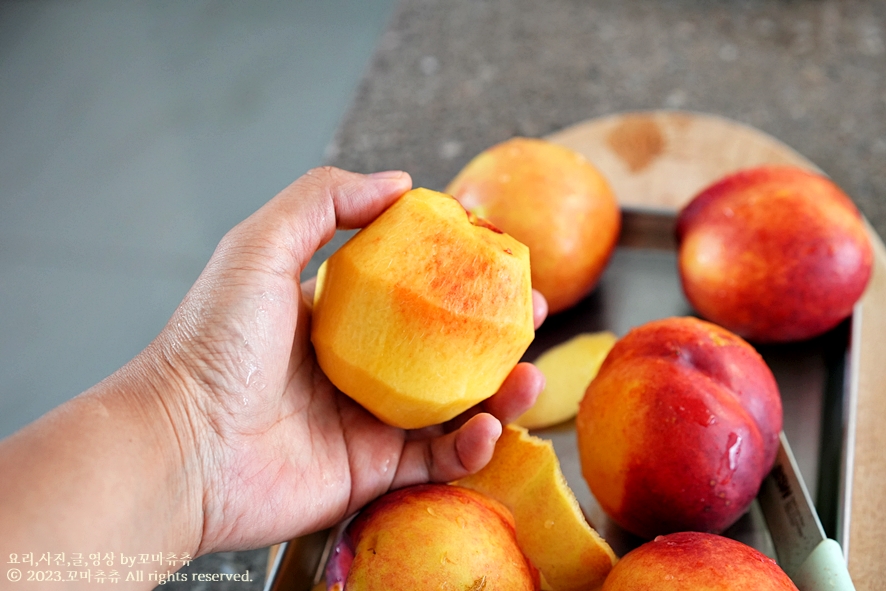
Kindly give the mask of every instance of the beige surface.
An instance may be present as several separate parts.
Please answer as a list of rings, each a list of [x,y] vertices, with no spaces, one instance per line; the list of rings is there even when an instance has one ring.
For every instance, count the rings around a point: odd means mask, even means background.
[[[790,147],[759,131],[720,117],[675,111],[656,111],[618,114],[584,122],[550,135],[549,139],[572,148],[588,157],[609,179],[622,206],[670,210],[678,209],[698,191],[727,173],[761,164],[790,164],[815,169],[814,165]],[[851,519],[847,546],[850,572],[858,591],[881,589],[886,555],[886,547],[881,538],[886,525],[886,432],[879,426],[886,416],[886,352],[881,335],[886,335],[886,249],[878,235],[869,230],[875,249],[875,268],[871,282],[860,304],[861,329],[855,435],[854,464],[851,485]]]
[[[886,545],[883,540],[883,533],[886,528],[886,434],[882,426],[886,413],[886,364],[883,360],[886,353],[883,337],[886,333],[886,249],[880,239],[871,230],[875,251],[875,267],[871,282],[861,302],[861,343],[859,365],[855,453],[851,500],[852,514],[850,522],[849,549],[849,569],[858,590],[883,589],[886,564]]]
[[[570,147],[583,154],[600,169],[610,181],[621,205],[665,209],[677,209],[708,184],[735,170],[763,164],[789,164],[817,170],[813,163],[783,143],[755,129],[721,117],[676,111],[652,111],[617,114],[583,122],[547,136],[553,141]]]

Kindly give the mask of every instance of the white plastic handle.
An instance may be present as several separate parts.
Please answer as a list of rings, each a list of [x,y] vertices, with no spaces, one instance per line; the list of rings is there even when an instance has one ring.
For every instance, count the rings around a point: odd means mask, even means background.
[[[834,540],[826,539],[817,546],[795,574],[793,580],[799,591],[855,591],[840,545]]]

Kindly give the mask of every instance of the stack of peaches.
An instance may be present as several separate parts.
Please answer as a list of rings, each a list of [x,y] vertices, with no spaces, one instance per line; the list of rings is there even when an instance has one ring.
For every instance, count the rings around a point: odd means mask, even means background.
[[[719,535],[746,512],[775,459],[782,422],[781,398],[773,374],[751,343],[797,342],[827,332],[849,316],[868,283],[873,258],[863,219],[849,198],[826,177],[796,168],[772,167],[739,171],[702,190],[677,216],[678,268],[684,291],[699,317],[668,317],[635,327],[620,338],[609,332],[580,335],[544,353],[536,362],[548,381],[535,406],[505,429],[488,466],[456,483],[423,485],[392,491],[362,510],[347,527],[328,566],[326,584],[330,590],[455,589],[461,590],[728,589],[796,589],[776,563],[748,546]],[[545,295],[552,315],[575,306],[595,288],[617,244],[621,222],[620,207],[604,176],[580,154],[544,140],[516,138],[488,149],[469,162],[442,194],[422,188],[410,191],[336,252],[321,266],[315,298],[312,337],[319,363],[334,384],[383,421],[410,430],[446,421],[492,395],[534,340],[532,288]],[[573,419],[583,476],[601,508],[623,529],[647,541],[619,558],[588,522],[563,475],[551,442],[528,432]]]

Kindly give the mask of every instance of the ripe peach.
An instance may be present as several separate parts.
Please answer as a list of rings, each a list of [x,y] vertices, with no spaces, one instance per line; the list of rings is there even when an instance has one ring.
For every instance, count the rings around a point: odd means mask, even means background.
[[[630,591],[641,589],[653,591],[797,591],[797,587],[774,561],[753,548],[735,540],[716,535],[696,532],[682,532],[659,537],[629,552],[617,563],[604,583],[602,591]]]
[[[312,322],[312,339],[319,364],[334,385],[384,421],[401,428],[419,428],[446,421],[496,392],[534,338],[534,331],[528,249],[512,237],[467,213],[453,197],[424,189],[416,189],[405,194],[372,223],[359,232],[324,263],[318,275]]]
[[[452,194],[469,210],[506,231],[529,247],[532,266],[532,283],[547,299],[551,314],[569,308],[593,290],[609,260],[620,232],[621,216],[617,201],[603,175],[581,155],[568,148],[544,140],[517,137],[489,148],[470,161],[448,185],[446,192]]]
[[[872,269],[873,253],[863,219],[852,202],[838,186],[824,176],[793,167],[761,167],[742,171],[728,176],[700,192],[679,214],[676,229],[679,246],[679,270],[685,294],[700,315],[756,342],[785,342],[807,339],[831,329],[848,316],[867,285]]]
[[[760,355],[744,340],[721,327],[702,320],[687,317],[659,319],[631,330],[615,344],[583,397],[575,423],[583,475],[602,509],[626,530],[649,540],[656,535],[686,530],[721,532],[744,514],[774,462],[782,420],[782,405],[774,376]]]
[[[327,568],[327,582],[333,590],[337,584],[350,591],[445,589],[472,590],[492,589],[535,590],[539,588],[539,573],[522,553],[517,543],[513,517],[503,505],[479,492],[453,485],[415,485],[386,494],[362,510],[348,527]]]

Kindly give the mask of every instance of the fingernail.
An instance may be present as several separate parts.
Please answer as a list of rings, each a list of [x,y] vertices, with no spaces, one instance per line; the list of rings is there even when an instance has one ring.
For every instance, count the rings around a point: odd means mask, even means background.
[[[368,175],[370,178],[383,180],[388,179],[397,179],[403,177],[404,172],[400,170],[390,170],[386,171],[374,172]]]
[[[503,427],[501,423],[499,423],[499,428],[496,433],[492,434],[490,437],[490,441],[494,446],[500,438],[502,434],[503,430]]]

